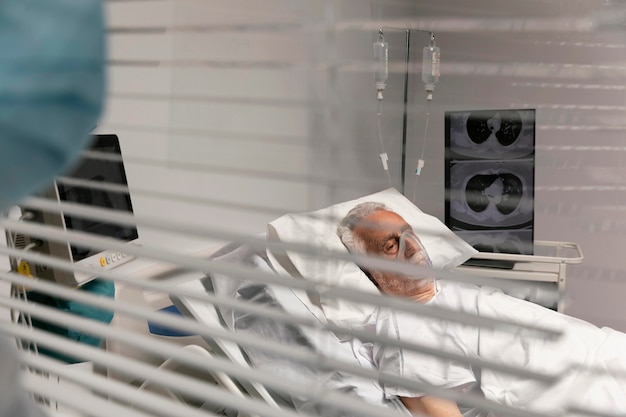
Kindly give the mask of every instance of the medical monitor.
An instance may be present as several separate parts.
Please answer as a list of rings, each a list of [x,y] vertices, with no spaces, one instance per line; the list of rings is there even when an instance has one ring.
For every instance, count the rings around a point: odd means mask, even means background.
[[[479,251],[484,252],[532,255],[534,238],[535,126],[535,109],[505,109],[494,110],[448,111],[445,115],[445,183],[447,192],[445,206],[445,223],[449,228]]]
[[[42,197],[63,202],[79,204],[83,206],[107,209],[133,214],[132,206],[118,135],[109,135],[94,135],[90,146],[75,166],[67,173],[57,178],[52,186],[41,193]],[[91,248],[78,246],[65,242],[46,241],[22,236],[17,246],[26,245],[32,242],[36,243],[34,250],[69,261],[73,263],[93,270],[93,274],[74,273],[39,265],[34,266],[36,275],[68,286],[79,286],[95,278],[100,271],[112,269],[129,261],[134,257],[117,250],[103,251]],[[138,233],[136,227],[62,213],[33,210],[27,207],[21,211],[31,213],[31,221],[61,228],[70,231],[83,232],[98,236],[111,238],[129,243],[137,243]]]

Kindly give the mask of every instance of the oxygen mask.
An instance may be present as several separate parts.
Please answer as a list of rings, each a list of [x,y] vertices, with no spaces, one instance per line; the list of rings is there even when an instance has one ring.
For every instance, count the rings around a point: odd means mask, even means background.
[[[436,277],[432,271],[432,262],[429,257],[427,252],[421,241],[415,233],[411,230],[404,230],[399,239],[399,248],[397,258],[397,260],[420,266],[420,270],[410,275],[411,278],[429,281],[433,281]]]

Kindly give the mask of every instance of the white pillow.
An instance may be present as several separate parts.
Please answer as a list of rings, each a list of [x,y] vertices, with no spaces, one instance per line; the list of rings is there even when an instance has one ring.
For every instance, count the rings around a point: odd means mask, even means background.
[[[357,204],[365,202],[377,202],[385,204],[388,208],[401,216],[415,229],[431,260],[435,269],[447,269],[456,267],[472,257],[477,251],[447,228],[442,222],[435,217],[424,213],[405,197],[393,188],[348,202],[339,203],[323,209],[308,213],[288,214],[268,223],[268,239],[289,243],[304,243],[346,253],[347,250],[336,233],[337,226],[343,217]],[[378,294],[377,289],[356,264],[352,262],[308,256],[299,252],[271,250],[274,257],[273,261],[280,263],[282,268],[294,276],[313,280],[317,282],[343,286]],[[363,323],[372,311],[372,307],[342,299],[322,296],[319,301],[327,319],[336,323],[352,324]]]

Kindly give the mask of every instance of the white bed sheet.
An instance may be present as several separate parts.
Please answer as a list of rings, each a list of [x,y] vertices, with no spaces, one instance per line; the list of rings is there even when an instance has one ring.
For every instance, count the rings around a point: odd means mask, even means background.
[[[555,341],[533,339],[531,342],[518,333],[491,331],[481,331],[479,348],[482,358],[558,376],[559,382],[548,387],[542,384],[525,381],[483,370],[481,385],[486,397],[516,407],[529,409],[551,415],[555,412],[565,412],[568,417],[579,416],[573,409],[582,409],[610,415],[626,415],[626,335],[609,328],[599,328],[587,322],[552,311],[537,305],[512,298],[498,291],[482,289],[478,301],[480,316],[493,317],[521,324],[537,325],[563,332],[563,336]]]

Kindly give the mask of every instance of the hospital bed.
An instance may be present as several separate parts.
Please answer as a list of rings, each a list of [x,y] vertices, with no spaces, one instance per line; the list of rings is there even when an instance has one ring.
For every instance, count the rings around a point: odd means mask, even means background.
[[[296,350],[303,348],[315,354],[315,363],[302,363],[248,344],[251,340],[239,339],[238,343],[217,338],[204,338],[210,351],[244,368],[250,367],[263,373],[265,378],[275,376],[295,381],[286,391],[251,380],[234,380],[246,394],[262,399],[272,405],[320,415],[355,415],[352,408],[337,410],[323,400],[329,394],[321,395],[321,391],[349,393],[346,404],[378,406],[377,415],[406,415],[407,411],[397,398],[385,398],[379,377],[372,364],[358,354],[367,347],[367,343],[347,335],[360,333],[349,325],[342,329],[347,333],[341,335],[341,328],[329,322],[320,305],[319,295],[303,289],[304,280],[287,271],[275,254],[278,250],[255,249],[247,245],[229,245],[210,257],[215,261],[247,266],[260,274],[258,278],[239,278],[236,274],[212,273],[194,277],[177,286],[177,290],[214,294],[220,299],[235,302],[217,305],[213,303],[184,296],[172,295],[171,300],[180,312],[209,327],[221,326],[231,332],[266,341],[271,341],[283,347],[289,346]],[[237,310],[242,304],[268,306],[273,310],[282,311],[290,320],[281,315],[265,316],[253,307],[249,310]],[[288,280],[280,284],[263,279],[275,274]],[[497,408],[480,398],[473,398],[474,404]],[[358,372],[350,374],[357,369],[369,370],[369,378]],[[534,414],[510,410],[511,415],[532,415]],[[303,390],[312,394],[303,396]]]
[[[275,285],[243,280],[218,274],[208,275],[180,284],[178,288],[201,292],[207,291],[220,297],[269,306],[273,309],[283,310],[287,315],[307,321],[318,321],[321,326],[315,327],[283,323],[278,319],[257,316],[253,313],[243,313],[229,307],[222,307],[180,296],[171,296],[172,302],[181,312],[208,326],[222,326],[230,331],[242,333],[298,350],[303,348],[317,356],[317,363],[305,363],[282,357],[278,354],[223,340],[208,338],[206,342],[210,350],[245,368],[252,367],[268,376],[293,381],[289,388],[292,392],[281,392],[274,387],[266,387],[262,383],[235,379],[236,383],[248,395],[260,398],[279,408],[284,407],[302,412],[328,416],[359,416],[360,401],[368,404],[373,413],[380,415],[409,415],[399,399],[384,399],[381,387],[376,381],[333,369],[331,363],[342,363],[348,367],[372,367],[359,361],[353,350],[353,343],[341,343],[339,338],[331,332],[323,329],[325,319],[321,310],[309,301],[305,293],[296,289]],[[214,258],[225,262],[249,263],[264,273],[274,273],[266,253],[258,253],[245,246],[231,247]],[[345,399],[340,394],[339,399],[353,405],[347,407],[338,403],[336,398],[325,401],[323,391],[344,393]],[[305,388],[293,389],[300,383]]]
[[[239,365],[261,371],[265,378],[275,376],[294,381],[293,385],[287,387],[264,383],[251,384],[243,389],[246,395],[260,396],[276,406],[319,415],[353,415],[352,405],[374,404],[385,408],[376,411],[377,415],[407,413],[395,398],[385,398],[381,387],[390,377],[378,372],[358,354],[372,342],[357,327],[344,323],[338,327],[336,317],[330,319],[323,307],[329,305],[319,298],[330,295],[351,298],[328,282],[308,285],[306,278],[287,271],[284,262],[279,262],[276,254],[281,252],[270,240],[267,244],[270,250],[260,249],[254,245],[235,245],[219,252],[211,258],[215,262],[247,267],[250,274],[239,275],[235,272],[211,272],[180,285],[183,289],[213,294],[223,302],[217,304],[181,296],[171,296],[172,301],[183,313],[208,326],[219,325],[242,337],[234,344],[211,338],[205,339],[211,350]],[[514,416],[538,416],[540,413],[497,405],[473,393],[462,392],[452,399],[470,408],[482,407],[499,415]],[[557,383],[562,376],[525,370],[521,367],[514,369],[485,360],[473,364],[500,372],[521,374],[527,371],[526,378],[535,378],[536,385]],[[549,343],[550,338],[558,339],[558,332],[549,335],[548,329],[530,327],[521,322],[508,323],[497,320],[496,326],[508,326],[514,337],[526,331],[529,338],[538,338],[537,343]],[[299,353],[302,348],[315,354],[312,361],[293,358],[280,348],[285,347]],[[325,402],[338,392],[351,393],[348,397],[356,402]],[[472,321],[472,317],[461,317],[457,314],[452,320],[469,320],[464,324],[475,326],[489,326],[495,323]],[[329,252],[309,253],[308,257],[326,258],[326,263],[332,263],[334,254]],[[473,277],[452,270],[445,274],[457,279],[475,279],[478,274]],[[432,352],[422,345],[409,347],[433,355],[448,355],[446,351]],[[572,257],[572,263],[578,262],[582,256],[576,244],[569,248],[578,252],[579,257]],[[255,341],[274,341],[274,346],[251,343]],[[372,293],[382,305],[390,301]],[[263,307],[269,307],[275,314],[262,313]],[[415,314],[430,314],[416,306]],[[283,255],[292,250],[287,242],[282,242],[287,249]],[[546,264],[555,263],[553,259],[545,259]],[[315,235],[305,235],[309,239],[315,241]],[[297,257],[290,257],[300,267]],[[350,405],[336,409],[337,404]],[[356,288],[351,288],[354,293],[361,292]],[[403,381],[409,387],[412,381]],[[426,388],[416,384],[415,389]],[[557,263],[568,263],[567,259]],[[517,261],[531,261],[525,258]],[[323,274],[329,270],[322,268]]]
[[[208,274],[177,285],[177,290],[194,291],[200,293],[207,291],[225,299],[234,299],[269,306],[273,309],[283,310],[291,318],[301,319],[310,325],[293,325],[282,323],[280,318],[266,318],[253,313],[239,313],[231,306],[217,306],[211,303],[182,296],[171,296],[172,302],[185,315],[191,317],[208,327],[221,326],[232,332],[243,334],[297,349],[304,347],[316,354],[316,364],[303,364],[251,347],[244,342],[240,343],[214,338],[204,338],[212,354],[226,358],[244,369],[250,367],[263,373],[264,378],[278,377],[287,381],[294,380],[287,391],[277,390],[258,381],[234,378],[234,384],[240,388],[245,395],[260,398],[278,408],[286,408],[316,415],[356,415],[348,410],[334,409],[333,402],[325,404],[323,390],[339,391],[348,394],[346,401],[353,401],[354,406],[366,404],[374,410],[377,415],[410,415],[397,398],[385,399],[380,382],[373,377],[369,379],[336,370],[329,373],[329,364],[343,363],[338,369],[354,367],[368,369],[375,374],[371,364],[359,358],[357,352],[364,347],[360,342],[348,342],[322,327],[329,326],[322,312],[305,292],[284,286],[241,280],[223,275]],[[254,256],[258,262],[255,266],[260,272],[273,273],[269,263],[272,256],[266,254]],[[240,247],[217,261],[242,261],[241,253],[249,255],[249,249]],[[534,415],[531,413],[517,413],[511,409],[512,415]],[[302,396],[302,385],[311,396]],[[311,327],[310,322],[319,322],[321,327]],[[333,374],[341,374],[340,378],[328,378]]]

